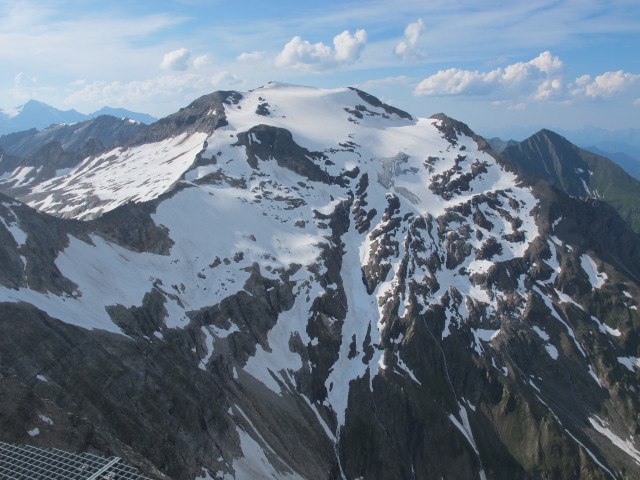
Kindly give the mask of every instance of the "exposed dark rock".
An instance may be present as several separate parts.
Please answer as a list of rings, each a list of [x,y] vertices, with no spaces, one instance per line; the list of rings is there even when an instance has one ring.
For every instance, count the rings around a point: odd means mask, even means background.
[[[322,152],[311,152],[296,144],[293,140],[291,133],[285,129],[263,125],[257,125],[246,132],[242,132],[237,135],[239,141],[234,145],[243,146],[247,149],[247,160],[253,168],[258,168],[258,160],[275,159],[281,167],[286,168],[310,180],[325,183],[333,183],[344,184],[344,179],[331,176],[316,163],[326,158]],[[258,141],[250,141],[253,134]]]
[[[406,112],[391,106],[383,103],[377,98],[359,89],[350,87],[352,91],[353,90],[366,102],[374,107],[381,108],[389,115],[396,115],[401,118],[409,120],[413,120],[412,116]]]
[[[227,125],[224,105],[238,102],[240,94],[232,91],[222,91],[203,96],[193,102],[188,106],[175,113],[157,121],[139,131],[133,138],[129,144],[133,146],[146,143],[157,142],[186,133],[200,132],[211,133],[218,128]]]

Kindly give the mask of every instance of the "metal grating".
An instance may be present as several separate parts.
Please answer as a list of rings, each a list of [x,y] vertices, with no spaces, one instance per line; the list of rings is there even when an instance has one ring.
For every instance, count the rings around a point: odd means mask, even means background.
[[[0,480],[149,480],[148,478],[138,473],[135,468],[122,462],[119,457],[106,458],[87,453],[75,454],[56,449],[44,449],[27,445],[12,445],[0,441]]]

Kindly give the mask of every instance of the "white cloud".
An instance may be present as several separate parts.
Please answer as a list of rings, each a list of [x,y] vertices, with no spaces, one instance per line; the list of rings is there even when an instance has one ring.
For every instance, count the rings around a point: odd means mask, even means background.
[[[218,87],[224,87],[229,86],[238,85],[242,83],[242,79],[236,75],[227,71],[223,71],[211,77],[211,82],[213,86]]]
[[[424,51],[416,47],[416,45],[420,36],[426,29],[425,25],[422,19],[418,19],[417,21],[409,24],[405,29],[404,36],[404,40],[397,44],[394,50],[395,54],[407,60],[418,60],[423,58],[427,55]]]
[[[331,69],[356,62],[359,58],[367,39],[366,30],[359,29],[352,35],[347,29],[333,38],[333,48],[320,42],[312,44],[298,36],[293,37],[276,57],[275,62],[277,66],[312,71]]]
[[[361,29],[356,31],[353,37],[347,29],[335,37],[334,37],[333,41],[335,49],[335,60],[342,64],[349,64],[357,61],[367,39],[366,31]]]
[[[249,53],[245,52],[241,53],[236,59],[239,61],[256,61],[262,59],[264,56],[265,51],[254,51]]]
[[[559,58],[547,51],[528,62],[520,62],[486,72],[463,70],[456,68],[441,70],[420,82],[413,93],[417,95],[444,96],[454,96],[489,95],[500,99],[517,100],[515,99],[542,100],[558,99],[567,92],[564,86],[564,64]]]
[[[195,68],[203,68],[208,66],[211,65],[211,58],[206,54],[198,56],[193,60],[193,64]]]
[[[213,86],[210,78],[193,74],[183,74],[179,75],[166,75],[144,80],[139,80],[127,82],[113,81],[96,81],[88,83],[78,90],[65,97],[65,103],[76,106],[80,104],[119,106],[142,105],[154,102],[165,103],[167,99],[181,101],[185,98],[192,100],[194,96],[210,92]]]
[[[626,92],[630,92],[635,95],[640,94],[640,75],[628,73],[620,70],[615,72],[606,72],[593,78],[589,75],[584,75],[576,79],[571,93],[577,96],[584,96],[592,98],[610,98]]]
[[[442,97],[447,96],[485,96],[492,100],[494,104],[504,104],[507,108],[519,110],[526,108],[528,102],[554,101],[563,104],[574,104],[579,101],[608,100],[619,99],[633,103],[640,95],[640,74],[634,74],[622,71],[606,72],[596,76],[583,75],[570,82],[564,63],[556,56],[547,51],[527,62],[518,62],[505,67],[483,72],[453,68],[442,70],[422,80],[414,90],[414,94]]]
[[[188,68],[188,61],[191,56],[191,52],[185,48],[182,48],[166,53],[163,57],[160,67],[167,70],[176,70],[183,71]]]

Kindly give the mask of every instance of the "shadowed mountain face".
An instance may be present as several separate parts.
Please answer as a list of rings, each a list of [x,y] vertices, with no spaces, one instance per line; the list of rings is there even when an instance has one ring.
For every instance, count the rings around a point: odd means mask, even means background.
[[[17,156],[24,157],[32,153],[43,146],[52,142],[58,142],[65,151],[78,151],[92,138],[105,148],[113,147],[121,141],[132,137],[145,126],[135,121],[105,115],[74,124],[61,124],[51,126],[41,131],[34,129],[0,136],[0,144],[7,153]]]
[[[204,97],[107,151],[91,154],[67,171],[31,185],[22,198],[32,207],[3,196],[0,201],[0,440],[99,452],[123,457],[154,478],[454,479],[637,478],[640,474],[638,435],[640,238],[610,203],[586,195],[599,163],[545,131],[511,155],[498,156],[465,125],[440,114],[428,119],[415,118],[355,89],[326,90],[271,84],[249,92],[218,92]]]
[[[548,130],[541,131],[520,143],[505,148],[501,154],[520,170],[549,182],[571,196],[597,198],[610,204],[632,227],[636,232],[640,231],[640,182],[628,174],[619,166],[607,158],[577,147],[564,138]]]

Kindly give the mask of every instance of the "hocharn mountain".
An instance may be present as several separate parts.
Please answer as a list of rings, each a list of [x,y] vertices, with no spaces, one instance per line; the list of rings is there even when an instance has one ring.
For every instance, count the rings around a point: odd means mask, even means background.
[[[553,178],[498,155],[465,125],[442,115],[418,119],[354,88],[326,90],[271,84],[249,92],[215,92],[121,140],[46,171],[46,156],[25,163],[19,154],[3,175],[2,188],[20,201],[2,196],[0,210],[0,440],[121,456],[155,478],[452,479],[639,478],[640,446],[636,441],[640,409],[639,356],[640,242],[617,206],[595,198],[587,180],[599,174],[592,163],[563,165],[566,149],[552,159],[523,150],[522,157],[565,178],[557,189]],[[545,132],[544,145],[557,144],[554,136]]]

